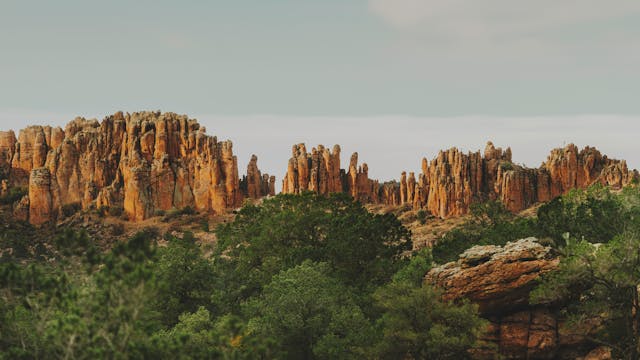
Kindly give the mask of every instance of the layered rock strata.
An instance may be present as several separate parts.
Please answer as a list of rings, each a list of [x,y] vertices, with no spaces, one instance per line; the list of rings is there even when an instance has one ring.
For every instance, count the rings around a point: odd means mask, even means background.
[[[121,207],[131,221],[138,221],[150,217],[157,211],[190,206],[200,211],[219,212],[240,205],[245,194],[241,193],[236,158],[230,141],[218,141],[216,137],[209,136],[196,120],[172,113],[148,112],[126,113],[119,112],[101,121],[77,118],[68,124],[65,129],[37,126],[31,126],[21,131],[16,139],[14,132],[0,132],[0,180],[4,181],[6,187],[28,187],[29,221],[38,224],[54,220],[60,216],[63,205],[80,204],[82,208],[95,207]],[[275,179],[262,177],[254,160],[249,166],[250,192],[245,196],[256,197],[273,193]]]

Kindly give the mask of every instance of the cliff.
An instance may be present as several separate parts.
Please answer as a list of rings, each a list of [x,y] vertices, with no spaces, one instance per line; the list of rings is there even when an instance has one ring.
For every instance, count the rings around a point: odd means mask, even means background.
[[[399,182],[394,181],[381,184],[376,180],[369,179],[367,164],[358,165],[358,153],[352,154],[348,169],[340,169],[340,146],[334,145],[333,152],[321,145],[308,153],[304,144],[294,145],[281,192],[294,194],[306,191],[313,191],[320,194],[344,192],[363,202],[390,205],[410,205],[415,209],[425,209],[435,216],[446,218],[466,214],[474,201],[501,200],[510,211],[519,212],[539,202],[548,201],[575,188],[582,188],[598,183],[618,189],[640,177],[637,171],[628,169],[625,161],[609,159],[594,148],[587,147],[582,150],[571,144],[562,149],[553,149],[546,161],[538,168],[528,168],[513,163],[510,147],[503,151],[489,142],[484,151],[464,153],[455,148],[440,152],[431,162],[423,157],[421,166],[422,172],[417,176],[412,172],[402,172]]]
[[[28,188],[28,197],[16,205],[16,213],[22,213],[20,207],[28,206],[28,220],[34,224],[40,224],[60,218],[64,205],[78,204],[85,209],[92,206],[99,208],[121,207],[131,221],[137,221],[149,218],[156,211],[190,206],[202,212],[221,212],[241,204],[243,197],[258,197],[268,193],[272,194],[274,180],[267,175],[265,180],[257,169],[256,161],[252,161],[247,177],[252,183],[245,192],[241,191],[236,158],[230,141],[218,141],[216,137],[209,136],[196,120],[172,113],[149,112],[119,113],[107,117],[101,122],[77,118],[69,123],[64,129],[39,126],[31,126],[20,131],[17,139],[13,132],[0,132],[0,178],[4,188]]]
[[[475,201],[492,200],[501,200],[509,210],[516,212],[525,209],[538,202],[548,201],[575,188],[584,188],[597,182],[617,190],[630,183],[639,176],[637,171],[628,169],[625,161],[609,159],[594,148],[587,147],[579,151],[575,145],[571,144],[561,149],[552,150],[546,161],[538,168],[527,168],[513,163],[510,149],[495,148],[489,141],[482,155],[479,151],[465,154],[454,148],[440,152],[430,163],[424,158],[422,162],[422,172],[416,181],[412,172],[407,178],[403,172],[400,183],[400,204],[411,204],[415,209],[426,208],[431,214],[444,218],[464,214],[468,211],[470,204]]]

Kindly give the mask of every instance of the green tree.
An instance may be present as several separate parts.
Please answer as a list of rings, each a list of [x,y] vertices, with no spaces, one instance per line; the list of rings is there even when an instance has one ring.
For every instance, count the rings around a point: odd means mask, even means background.
[[[489,201],[482,203],[474,203],[470,208],[471,220],[445,234],[435,245],[432,252],[434,261],[441,264],[457,260],[459,254],[474,245],[505,245],[507,242],[539,234],[535,219],[517,217],[505,208],[500,201]]]
[[[372,329],[367,319],[351,297],[349,290],[338,281],[330,276],[331,271],[328,264],[306,261],[301,264],[278,274],[264,289],[263,294],[245,304],[245,312],[250,319],[249,324],[250,336],[259,338],[273,337],[276,342],[277,357],[292,359],[354,359],[363,357],[364,349],[368,348]]]
[[[640,232],[637,228],[630,228],[606,244],[594,245],[585,240],[573,241],[569,240],[558,270],[547,275],[540,286],[532,293],[532,301],[537,302],[554,302],[565,304],[565,310],[570,318],[569,326],[580,328],[582,324],[598,319],[603,322],[600,330],[591,337],[594,342],[610,346],[613,350],[614,358],[627,359],[638,359],[639,347],[640,305],[638,301],[638,287],[640,283]]]
[[[585,189],[574,189],[562,196],[556,198],[540,207],[537,213],[539,231],[541,236],[551,237],[560,247],[564,242],[564,234],[568,233],[572,239],[584,239],[593,243],[600,243],[607,242],[622,231],[627,218],[620,202],[620,198],[614,194],[607,188],[598,184]]]
[[[378,322],[382,335],[375,347],[376,358],[389,359],[463,359],[468,357],[467,351],[474,345],[486,323],[477,315],[477,307],[469,304],[456,305],[440,300],[440,294],[428,285],[417,285],[408,281],[394,281],[379,289],[375,294],[376,303],[384,313]]]
[[[200,307],[204,307],[211,311],[211,295],[214,291],[215,281],[215,274],[213,262],[203,256],[201,248],[195,241],[191,233],[185,233],[183,238],[168,236],[168,246],[158,248],[157,260],[154,265],[154,272],[158,285],[158,294],[155,305],[161,314],[163,325],[172,326],[177,323],[180,315],[187,312],[195,312]]]
[[[371,291],[388,280],[404,264],[401,255],[411,247],[410,234],[394,215],[377,215],[369,213],[362,205],[343,194],[334,194],[328,197],[307,193],[301,195],[280,195],[264,201],[260,206],[248,205],[242,208],[234,221],[218,228],[217,266],[218,275],[223,283],[219,288],[224,289],[225,295],[218,295],[221,303],[232,304],[260,293],[262,287],[281,271],[297,265],[308,259],[318,262],[326,262],[330,268],[332,275],[347,285]]]

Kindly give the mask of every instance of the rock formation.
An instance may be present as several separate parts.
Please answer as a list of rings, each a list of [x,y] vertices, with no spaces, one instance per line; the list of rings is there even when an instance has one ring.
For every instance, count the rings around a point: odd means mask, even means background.
[[[434,215],[444,218],[463,214],[467,212],[472,202],[486,200],[501,200],[509,210],[516,212],[527,208],[535,203],[547,201],[575,188],[582,188],[598,183],[618,189],[638,178],[638,172],[629,170],[625,161],[609,159],[594,148],[588,147],[580,151],[575,145],[571,144],[562,149],[553,149],[546,162],[538,168],[527,168],[513,163],[510,149],[495,148],[489,141],[483,154],[479,152],[465,154],[454,148],[440,152],[430,163],[424,158],[421,171],[417,183],[411,174],[402,173],[400,187],[400,202],[411,204],[415,208],[426,208]]]
[[[593,148],[587,147],[581,151],[573,144],[561,149],[554,149],[540,168],[528,168],[513,163],[510,147],[503,151],[489,142],[483,152],[464,153],[455,148],[440,152],[431,162],[422,158],[422,173],[417,176],[412,172],[402,172],[399,182],[380,183],[369,178],[367,164],[358,165],[358,154],[354,153],[346,170],[340,169],[340,148],[336,144],[332,152],[320,145],[308,154],[304,144],[294,145],[283,185],[282,192],[295,194],[308,191],[324,194],[335,192],[345,192],[362,202],[392,205],[410,204],[414,209],[426,209],[433,215],[444,218],[466,214],[474,201],[499,200],[505,204],[506,208],[514,212],[523,210],[538,202],[548,201],[575,188],[582,188],[598,183],[618,189],[640,177],[637,171],[628,169],[625,161],[609,159]]]
[[[253,199],[258,199],[264,196],[271,196],[275,195],[275,176],[270,176],[267,174],[262,175],[258,167],[257,162],[258,159],[256,155],[252,155],[252,156],[247,167],[247,173],[240,182],[240,189],[246,197]]]
[[[196,120],[172,113],[142,112],[127,114],[120,112],[106,118],[101,122],[77,118],[68,124],[65,129],[37,126],[31,126],[21,131],[16,139],[14,132],[0,132],[0,178],[7,187],[28,187],[29,221],[37,225],[54,220],[60,215],[62,206],[69,204],[79,204],[83,207],[122,207],[130,220],[136,221],[148,218],[156,211],[190,206],[200,211],[221,212],[241,204],[242,197],[236,159],[230,141],[219,142],[216,137],[208,136]],[[250,197],[273,193],[274,178],[262,178],[253,160],[248,177],[253,182]]]
[[[340,168],[340,147],[336,144],[332,151],[319,144],[318,148],[313,148],[311,153],[307,153],[305,144],[298,144],[293,146],[292,151],[292,157],[290,158],[286,176],[283,180],[283,193],[299,194],[305,191],[313,191],[320,194],[325,194],[339,192],[343,192],[343,173]]]
[[[557,268],[559,260],[553,253],[552,249],[539,244],[535,238],[528,238],[508,243],[504,247],[496,246],[474,246],[461,254],[459,260],[432,269],[426,276],[426,281],[439,287],[445,300],[457,301],[467,299],[477,304],[481,315],[491,321],[483,340],[488,347],[475,350],[474,358],[485,359],[494,359],[497,351],[503,358],[521,359],[556,359],[573,358],[594,348],[580,333],[584,334],[585,329],[576,330],[562,326],[564,320],[555,312],[553,304],[529,305],[529,294],[541,275]]]
[[[380,202],[380,184],[376,181],[368,178],[368,164],[358,165],[358,153],[353,153],[347,170],[340,168],[340,145],[335,145],[332,152],[322,145],[312,148],[311,154],[307,152],[305,144],[297,144],[292,147],[292,156],[289,160],[287,172],[283,180],[282,193],[297,194],[307,191],[312,191],[320,194],[339,193],[344,192],[349,194],[354,198],[364,202],[376,203]]]

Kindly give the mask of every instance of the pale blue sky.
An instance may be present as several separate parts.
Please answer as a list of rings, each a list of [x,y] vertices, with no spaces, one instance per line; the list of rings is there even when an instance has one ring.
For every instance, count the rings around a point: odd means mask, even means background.
[[[640,1],[634,0],[326,0],[130,1],[59,0],[55,1],[0,0],[0,108],[104,114],[119,109],[162,109],[191,113],[244,114],[351,115],[407,114],[429,116],[483,114],[488,115],[528,115],[594,113],[640,114]]]
[[[523,151],[524,160],[545,159],[549,144],[570,141],[598,146],[624,156],[636,167],[638,148],[627,132],[618,133],[600,126],[619,114],[617,125],[640,122],[640,0],[330,0],[126,1],[60,0],[54,1],[0,0],[0,129],[19,128],[32,123],[62,124],[77,115],[100,118],[117,110],[134,111],[146,109],[172,111],[200,118],[218,137],[235,139],[242,165],[253,151],[262,158],[275,156],[285,165],[288,153],[270,153],[279,146],[290,149],[291,143],[252,148],[248,141],[253,134],[266,141],[278,139],[279,126],[297,123],[300,133],[285,140],[292,142],[318,138],[328,145],[346,141],[340,123],[350,117],[350,130],[360,132],[348,146],[360,149],[370,146],[366,139],[384,137],[388,127],[379,124],[410,119],[425,133],[413,134],[409,125],[385,146],[423,151],[404,158],[432,157],[431,144],[475,148],[504,129],[505,120],[515,133],[526,134],[531,122],[564,123],[561,133],[536,134],[539,145]],[[320,116],[337,129],[314,134],[304,133]],[[402,164],[378,164],[381,177],[390,178]],[[443,121],[448,128],[436,140],[427,130]],[[460,130],[459,116],[483,117],[485,122],[470,121]],[[595,116],[600,121],[582,121],[581,115]],[[255,115],[270,115],[269,120],[256,121]]]

